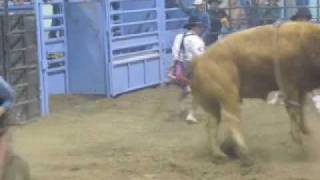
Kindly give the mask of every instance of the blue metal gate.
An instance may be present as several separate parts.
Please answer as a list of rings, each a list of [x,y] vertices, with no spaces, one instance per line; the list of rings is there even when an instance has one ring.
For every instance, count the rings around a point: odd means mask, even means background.
[[[111,97],[122,93],[154,85],[161,83],[163,78],[161,56],[162,49],[161,42],[161,22],[160,24],[161,15],[158,8],[162,5],[158,0],[106,0],[106,14],[109,25],[107,29],[109,46],[108,48],[109,64],[109,88]]]
[[[65,5],[63,0],[59,0],[55,1],[46,2],[38,1],[35,3],[37,15],[38,43],[39,51],[38,49],[40,80],[40,88],[41,108],[42,114],[48,114],[49,110],[49,94],[64,94],[68,93],[68,72],[67,49],[66,24],[66,20],[64,12]],[[53,11],[51,14],[48,10],[52,7]]]
[[[93,0],[91,1],[69,1],[66,5],[66,12],[68,40],[68,59],[69,89],[71,94],[107,95],[108,80],[107,64],[108,58],[105,53],[108,52],[106,38],[106,26],[104,2],[99,0]]]

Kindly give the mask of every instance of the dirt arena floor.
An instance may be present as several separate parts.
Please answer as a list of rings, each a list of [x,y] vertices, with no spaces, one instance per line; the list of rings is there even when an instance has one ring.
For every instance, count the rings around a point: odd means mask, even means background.
[[[304,152],[291,141],[289,134],[289,119],[282,105],[271,105],[259,100],[245,100],[242,107],[243,113],[243,127],[255,164],[251,167],[241,167],[238,160],[231,160],[223,164],[215,164],[211,161],[207,146],[207,138],[205,128],[205,114],[200,110],[197,115],[203,120],[197,124],[187,124],[179,113],[181,109],[178,102],[179,90],[173,86],[165,86],[136,92],[121,96],[115,99],[106,99],[95,97],[53,97],[53,112],[49,117],[40,119],[29,125],[13,129],[14,143],[17,151],[30,162],[33,180],[320,180],[320,174],[320,125],[320,114],[309,104],[307,108],[307,118],[314,131],[312,137],[306,139],[306,147]]]

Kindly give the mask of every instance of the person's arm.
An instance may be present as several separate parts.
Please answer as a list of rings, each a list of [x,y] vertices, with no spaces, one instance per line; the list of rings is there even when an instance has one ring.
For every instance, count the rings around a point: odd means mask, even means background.
[[[1,101],[0,107],[0,111],[1,115],[7,111],[12,107],[14,99],[15,93],[11,86],[1,77],[0,78],[0,98],[2,102]]]
[[[230,23],[228,17],[228,16],[225,10],[221,9],[221,12],[222,16],[220,20],[221,23],[223,27],[228,28],[230,28]]]
[[[172,46],[172,56],[174,61],[179,60],[180,58],[180,49],[182,41],[182,36],[183,36],[182,34],[178,34],[175,38],[175,39]]]
[[[185,43],[189,45],[189,49],[188,49],[191,53],[193,57],[199,56],[203,54],[205,51],[205,45],[204,41],[199,37],[196,36],[188,38],[189,42]]]
[[[190,8],[185,4],[186,3],[182,1],[184,0],[176,0],[177,5],[178,3],[179,9],[180,7],[182,11],[188,15],[191,15],[192,8]]]

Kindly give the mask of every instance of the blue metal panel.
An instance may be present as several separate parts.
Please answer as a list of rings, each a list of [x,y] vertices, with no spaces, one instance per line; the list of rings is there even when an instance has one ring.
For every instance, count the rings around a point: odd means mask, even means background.
[[[145,84],[145,70],[144,65],[145,65],[144,61],[139,61],[141,62],[137,62],[131,63],[129,65],[129,87],[135,87],[139,86],[143,84]]]
[[[42,62],[43,56],[41,48],[42,42],[41,36],[42,38],[42,33],[41,28],[43,25],[42,17],[40,17],[40,10],[42,9],[41,6],[40,2],[36,1],[34,5],[35,7],[36,16],[37,22],[36,20],[37,30],[37,39],[38,51],[39,71],[38,69],[39,75],[39,82],[40,88],[39,86],[40,94],[40,102],[41,114],[43,115],[47,115],[49,112],[48,92],[47,84],[45,83],[46,81],[46,75],[44,67],[46,67],[46,63]]]
[[[116,93],[121,93],[126,91],[129,87],[129,76],[128,65],[124,64],[126,65],[120,65],[114,66],[113,75],[114,78],[111,81],[111,82],[113,86],[114,95],[116,95]]]
[[[108,54],[109,58],[108,65],[110,85],[109,90],[111,96],[113,96],[133,90],[161,83],[163,79],[161,75],[162,71],[162,58],[161,29],[159,8],[162,4],[155,0],[107,0],[106,3],[107,21],[109,25],[107,30],[108,36],[109,50]],[[152,63],[148,63],[150,59],[152,59]],[[150,71],[149,67],[154,71]]]
[[[66,8],[67,12],[66,17],[68,21],[67,27],[68,31],[68,37],[69,63],[70,93],[79,94],[97,94],[104,95],[107,93],[106,84],[106,64],[104,35],[105,18],[104,7],[101,1],[89,1],[91,2],[73,3],[69,3]]]
[[[58,73],[54,72],[56,73],[49,73],[49,75],[47,81],[51,83],[48,84],[48,87],[50,94],[61,94],[59,93],[64,92],[65,88],[66,88],[64,84],[60,84],[62,82],[65,80],[65,74],[60,72]],[[58,86],[56,85],[59,84],[61,85]]]
[[[159,61],[156,59],[148,59],[150,60],[146,60],[145,67],[146,70],[145,75],[145,80],[147,84],[153,84],[157,83],[161,76],[163,71],[160,71],[159,66]]]
[[[64,1],[60,0],[61,1],[47,2],[45,3],[40,0],[35,2],[36,15],[37,19],[37,31],[38,47],[39,51],[38,56],[39,63],[40,85],[40,89],[41,107],[42,115],[45,115],[49,113],[49,94],[64,94],[68,93],[68,70],[68,63],[67,59],[68,55],[67,46],[67,42],[66,25]],[[55,10],[54,14],[49,13],[44,9],[52,6]],[[49,21],[54,21],[55,23],[50,24]]]

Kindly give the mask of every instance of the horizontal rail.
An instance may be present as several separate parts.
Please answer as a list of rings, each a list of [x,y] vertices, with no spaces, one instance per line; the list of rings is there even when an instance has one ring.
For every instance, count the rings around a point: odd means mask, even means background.
[[[126,26],[135,25],[139,25],[149,23],[155,23],[159,20],[155,19],[153,19],[151,20],[138,21],[123,23],[115,23],[110,26],[113,27]]]
[[[62,14],[55,14],[53,15],[47,15],[43,16],[43,19],[49,19],[58,18],[62,18],[65,16]]]
[[[111,13],[109,14],[113,15],[124,14],[135,13],[144,12],[155,11],[158,9],[156,8],[147,8],[145,9],[128,10],[115,10],[111,11]]]
[[[125,58],[124,60],[120,60],[114,61],[112,63],[113,66],[117,66],[121,65],[126,64],[137,62],[147,60],[149,59],[160,58],[160,53],[149,53],[149,54],[134,56],[130,58]]]
[[[114,36],[113,35],[112,40],[115,40],[126,39],[139,37],[151,35],[155,35],[159,34],[159,31],[151,31],[153,32],[148,32],[142,33],[132,34],[120,36]]]
[[[26,65],[20,66],[22,65],[18,66],[17,66],[13,68],[8,69],[11,71],[17,71],[29,69],[33,69],[37,68],[37,67],[36,63],[35,65]]]

